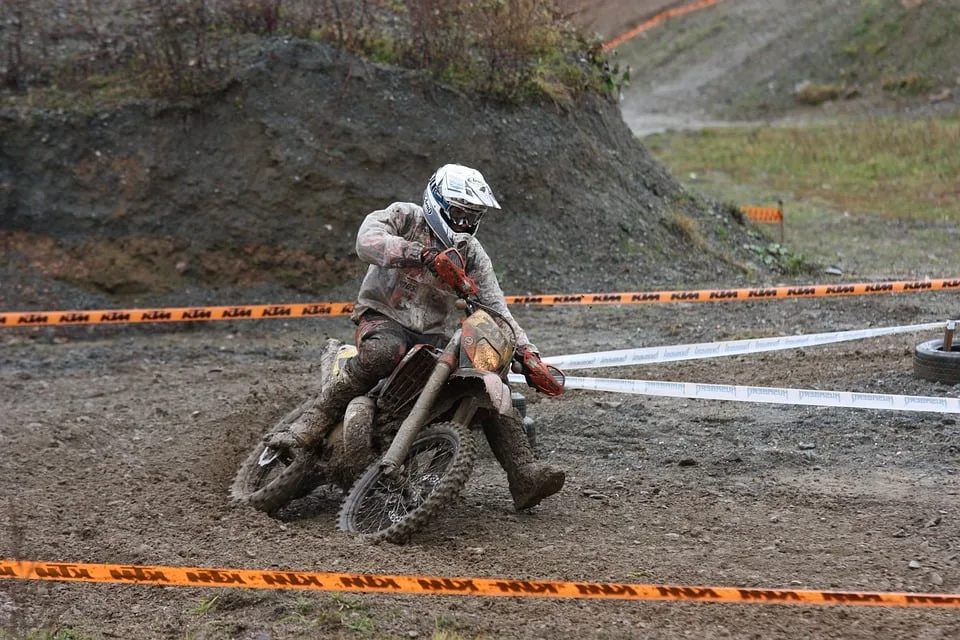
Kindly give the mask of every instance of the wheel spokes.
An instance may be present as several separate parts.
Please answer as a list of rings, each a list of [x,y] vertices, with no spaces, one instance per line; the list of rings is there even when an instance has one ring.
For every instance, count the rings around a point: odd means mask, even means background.
[[[357,527],[359,531],[372,532],[383,530],[405,519],[411,513],[421,506],[441,482],[455,457],[455,452],[449,441],[437,440],[432,442],[424,443],[416,450],[411,451],[406,460],[406,464],[399,470],[397,478],[393,479],[382,476],[377,479],[367,491],[362,501],[362,505],[357,514]]]

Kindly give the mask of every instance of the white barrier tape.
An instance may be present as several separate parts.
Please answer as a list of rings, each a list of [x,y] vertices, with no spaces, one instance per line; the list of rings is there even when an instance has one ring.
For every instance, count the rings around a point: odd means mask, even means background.
[[[564,370],[589,369],[710,358],[816,346],[881,336],[943,328],[944,322],[913,325],[813,334],[707,343],[627,349],[548,357],[543,360]]]
[[[836,391],[677,382],[571,377],[566,377],[566,388],[643,395],[696,399],[781,404],[941,413],[955,414],[960,412],[960,398],[913,396]],[[524,382],[523,375],[510,375],[510,382]]]

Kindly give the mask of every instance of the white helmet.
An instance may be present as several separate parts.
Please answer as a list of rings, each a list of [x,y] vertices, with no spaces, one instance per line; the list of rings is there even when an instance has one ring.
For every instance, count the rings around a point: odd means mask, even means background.
[[[459,234],[475,235],[483,214],[488,208],[499,209],[501,208],[481,173],[474,169],[456,164],[447,164],[438,169],[430,179],[424,193],[423,206],[425,217],[430,227],[439,240],[447,247],[453,247],[456,243],[455,236]]]

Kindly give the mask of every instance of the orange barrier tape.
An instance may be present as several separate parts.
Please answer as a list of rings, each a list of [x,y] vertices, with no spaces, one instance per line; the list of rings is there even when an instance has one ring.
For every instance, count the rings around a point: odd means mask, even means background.
[[[645,31],[670,18],[680,16],[718,4],[721,0],[699,0],[690,4],[664,11],[656,15],[624,33],[617,36],[603,45],[603,50],[610,50]]]
[[[927,291],[960,290],[960,278],[932,280],[824,285],[805,285],[761,288],[689,290],[683,291],[633,292],[605,294],[553,295],[531,296],[510,296],[506,298],[508,304],[579,305],[658,303],[679,302],[708,302],[782,299],[844,296]]]
[[[394,593],[433,595],[507,596],[524,597],[677,601],[693,601],[725,603],[833,605],[944,608],[960,608],[960,594],[904,593],[741,588],[732,587],[544,581],[480,578],[409,576],[230,569],[74,563],[26,562],[0,559],[0,579],[13,579],[203,587]]]
[[[781,209],[769,207],[763,207],[745,206],[740,209],[751,219],[758,222],[779,223],[783,223],[783,213]]]
[[[77,324],[127,324],[132,323],[271,319],[283,319],[307,317],[323,317],[348,315],[353,312],[354,303],[328,303],[322,303],[174,308],[129,309],[16,312],[0,313],[0,326],[35,326]]]
[[[960,278],[953,279],[825,285],[802,285],[762,288],[718,289],[590,294],[551,294],[532,296],[506,296],[506,303],[512,305],[595,305],[688,302],[710,302],[825,297],[954,290],[960,290]],[[129,323],[302,318],[307,317],[325,317],[349,315],[353,310],[353,303],[324,303],[178,308],[12,312],[0,313],[0,326],[17,327],[81,324],[125,324]]]

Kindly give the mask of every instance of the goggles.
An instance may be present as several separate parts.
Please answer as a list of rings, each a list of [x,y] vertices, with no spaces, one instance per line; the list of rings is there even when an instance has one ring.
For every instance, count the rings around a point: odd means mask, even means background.
[[[455,230],[459,232],[476,226],[480,221],[486,211],[486,208],[470,209],[457,205],[451,204],[448,209],[447,213],[451,223]]]

